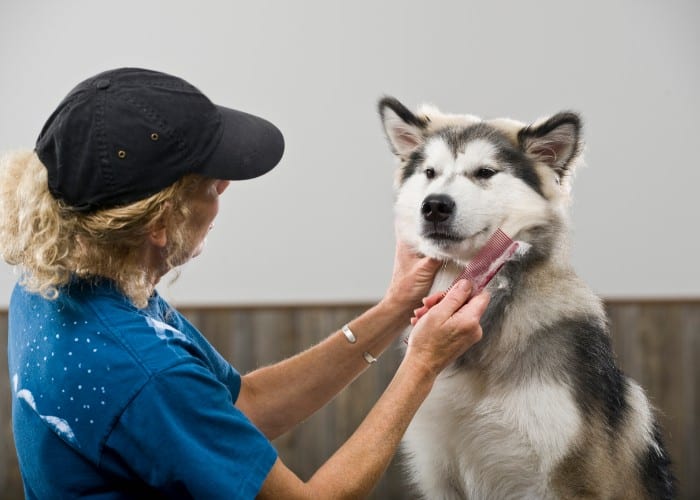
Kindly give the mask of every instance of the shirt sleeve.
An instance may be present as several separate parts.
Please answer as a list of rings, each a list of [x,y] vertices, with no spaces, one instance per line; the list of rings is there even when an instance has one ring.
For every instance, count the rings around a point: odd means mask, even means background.
[[[128,464],[130,470],[149,486],[173,498],[188,497],[213,499],[222,498],[255,498],[277,457],[277,453],[269,441],[233,403],[230,391],[204,367],[194,362],[188,362],[155,374],[130,403],[117,422],[106,441],[102,464],[107,468]]]

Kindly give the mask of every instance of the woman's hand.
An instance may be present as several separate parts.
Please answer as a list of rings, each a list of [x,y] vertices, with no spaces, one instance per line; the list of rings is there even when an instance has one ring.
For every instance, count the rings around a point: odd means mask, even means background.
[[[410,314],[420,304],[422,299],[429,291],[436,273],[441,263],[440,261],[420,255],[406,243],[397,238],[393,273],[391,281],[384,300],[393,306],[400,309],[402,313]]]
[[[479,322],[491,298],[487,292],[482,292],[469,300],[472,288],[471,283],[465,280],[459,280],[441,300],[437,300],[437,296],[430,298],[431,305],[413,329],[409,338],[406,359],[416,360],[434,374],[439,373],[475,343],[481,339],[483,333]]]
[[[433,294],[422,299],[422,307],[414,310],[414,315],[411,319],[410,322],[412,326],[415,326],[418,320],[432,307],[441,301],[446,295],[446,291],[441,291],[433,293]]]

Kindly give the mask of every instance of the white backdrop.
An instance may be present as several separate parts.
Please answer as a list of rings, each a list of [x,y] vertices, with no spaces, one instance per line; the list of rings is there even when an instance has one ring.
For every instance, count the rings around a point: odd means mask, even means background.
[[[262,115],[277,124],[285,134],[288,149],[280,165],[264,178],[233,185],[227,192],[205,254],[183,268],[179,281],[159,289],[177,304],[319,303],[374,300],[382,296],[390,275],[393,255],[392,194],[393,162],[376,116],[376,101],[382,94],[393,94],[412,107],[428,100],[446,111],[474,113],[485,117],[508,116],[527,121],[565,109],[579,110],[585,120],[587,166],[579,171],[574,186],[574,265],[583,277],[604,297],[700,297],[700,282],[697,187],[700,181],[696,119],[700,114],[700,3],[696,1],[453,1],[226,1],[64,0],[60,2],[0,0],[0,150],[31,148],[46,117],[77,82],[102,70],[120,66],[141,66],[173,73],[190,81],[218,103]],[[0,263],[0,308],[7,306],[14,277],[11,267]]]

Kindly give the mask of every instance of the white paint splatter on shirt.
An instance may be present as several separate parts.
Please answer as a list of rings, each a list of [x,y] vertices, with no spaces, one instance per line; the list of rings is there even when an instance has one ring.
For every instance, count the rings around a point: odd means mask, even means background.
[[[164,340],[174,338],[185,341],[189,339],[185,336],[182,332],[163,322],[157,320],[147,316],[146,320],[150,327],[154,329],[158,337]]]
[[[69,424],[62,418],[54,416],[41,415],[37,409],[36,403],[33,395],[28,389],[23,389],[16,392],[17,398],[23,400],[36,412],[39,417],[52,427],[55,432],[73,444],[77,444],[75,435]],[[12,381],[17,384],[17,375],[15,374]]]

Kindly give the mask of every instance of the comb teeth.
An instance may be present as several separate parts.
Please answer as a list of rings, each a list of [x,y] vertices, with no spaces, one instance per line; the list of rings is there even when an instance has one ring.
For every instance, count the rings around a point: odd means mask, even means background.
[[[499,228],[487,241],[485,245],[481,249],[449,287],[447,291],[461,279],[467,279],[471,281],[473,285],[472,296],[481,292],[493,277],[513,254],[519,245]]]
[[[484,273],[487,272],[493,261],[501,255],[514,241],[499,228],[487,241],[486,243],[473,259],[471,259],[469,263],[460,275],[460,279],[471,279]]]

